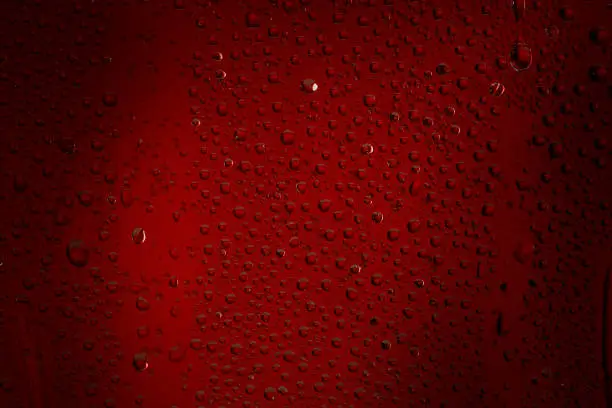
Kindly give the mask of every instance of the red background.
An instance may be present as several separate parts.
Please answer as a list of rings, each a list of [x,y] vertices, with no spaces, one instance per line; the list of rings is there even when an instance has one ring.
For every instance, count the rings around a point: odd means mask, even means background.
[[[526,1],[469,1],[315,0],[233,1],[175,0],[78,1],[8,0],[1,3],[1,71],[0,310],[0,407],[334,407],[605,407],[608,383],[606,353],[606,274],[610,265],[610,91],[609,5],[604,1]]]

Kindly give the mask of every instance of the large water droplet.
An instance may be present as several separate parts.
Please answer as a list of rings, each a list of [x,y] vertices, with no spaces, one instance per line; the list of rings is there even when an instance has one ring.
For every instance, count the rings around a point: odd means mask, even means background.
[[[148,367],[149,366],[148,361],[147,354],[145,353],[138,353],[134,355],[133,360],[133,365],[136,370],[141,372],[145,371]]]
[[[215,78],[220,81],[225,79],[227,75],[225,71],[219,69],[215,71]]]
[[[530,47],[526,43],[520,42],[516,42],[513,46],[509,58],[510,65],[516,72],[526,70],[531,66],[532,62],[532,52]]]
[[[552,39],[550,40],[555,40],[559,37],[560,31],[558,27],[554,25],[551,25],[545,28],[545,32],[548,38]]]
[[[367,143],[366,143],[361,146],[361,150],[362,154],[367,155],[369,155],[373,153],[374,152],[374,148],[371,144]]]

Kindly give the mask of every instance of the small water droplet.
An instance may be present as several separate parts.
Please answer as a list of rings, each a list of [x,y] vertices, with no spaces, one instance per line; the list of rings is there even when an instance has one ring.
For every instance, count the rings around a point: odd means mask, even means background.
[[[146,299],[142,297],[139,297],[136,302],[136,308],[140,311],[146,311],[150,309],[150,302]]]
[[[72,240],[67,247],[67,256],[71,264],[77,267],[83,267],[87,265],[89,260],[89,250],[86,245],[82,241],[78,240]]]
[[[557,39],[560,33],[559,27],[552,25],[545,28],[545,32],[546,34],[550,39],[555,40]]]
[[[498,97],[503,95],[505,92],[505,86],[502,84],[498,82],[494,82],[490,84],[489,89],[489,93],[494,96]]]
[[[146,235],[145,231],[141,228],[134,228],[132,232],[132,238],[133,242],[137,244],[141,244],[145,242],[146,240]]]
[[[361,150],[363,154],[368,155],[372,154],[374,152],[374,148],[371,144],[367,143],[362,145]]]
[[[301,83],[301,89],[306,92],[308,93],[312,93],[317,91],[318,87],[317,83],[312,79],[304,79]]]
[[[223,80],[225,79],[227,75],[225,71],[221,70],[216,70],[215,72],[215,76],[217,80]]]
[[[148,362],[147,355],[146,353],[138,353],[134,355],[133,360],[133,365],[136,370],[140,372],[142,372],[146,370],[149,366]]]
[[[349,272],[354,275],[356,275],[360,273],[362,269],[361,266],[354,264],[355,265],[351,265],[350,269],[349,267]]]

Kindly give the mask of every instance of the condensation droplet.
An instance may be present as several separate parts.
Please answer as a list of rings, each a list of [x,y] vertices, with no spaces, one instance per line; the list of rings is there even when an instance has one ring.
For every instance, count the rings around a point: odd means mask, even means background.
[[[145,242],[146,240],[146,235],[145,231],[141,228],[134,228],[132,232],[132,238],[133,242],[137,244],[141,244]]]
[[[549,39],[555,40],[559,37],[560,31],[558,27],[553,25],[552,25],[545,28],[545,33]]]
[[[361,150],[363,154],[368,155],[372,154],[374,152],[374,148],[371,144],[367,143],[362,145]]]
[[[215,72],[215,76],[217,80],[223,80],[225,79],[227,75],[225,71],[221,70],[216,70]]]
[[[527,70],[531,66],[532,62],[532,52],[530,47],[526,43],[518,42],[514,44],[510,53],[509,60],[510,65],[516,72]]]
[[[526,0],[512,0],[512,5],[514,12],[516,20],[517,21],[519,21],[524,17],[526,9]]]
[[[312,93],[317,91],[318,87],[317,83],[312,79],[304,79],[301,83],[301,89],[306,92],[308,93]]]
[[[372,219],[376,224],[380,224],[383,220],[383,213],[379,212],[374,212],[372,215]]]
[[[498,82],[494,82],[489,85],[489,93],[494,96],[497,97],[502,96],[505,92],[505,86],[502,84]]]
[[[73,154],[77,152],[77,147],[75,142],[73,138],[69,137],[62,137],[57,142],[60,149],[63,153],[68,154]]]
[[[68,244],[66,253],[69,260],[71,264],[77,267],[83,267],[87,265],[89,260],[89,250],[86,245],[82,241],[78,240],[73,240]]]
[[[133,365],[136,370],[140,372],[146,371],[145,370],[149,367],[147,355],[146,353],[138,353],[134,355],[133,360]]]

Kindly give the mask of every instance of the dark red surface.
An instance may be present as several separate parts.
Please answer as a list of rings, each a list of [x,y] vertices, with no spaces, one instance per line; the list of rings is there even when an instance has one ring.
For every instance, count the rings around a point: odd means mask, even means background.
[[[0,247],[0,407],[404,407],[606,407],[612,341],[607,334],[611,285],[605,274],[612,266],[610,223],[610,6],[604,1],[440,1],[211,1],[4,0],[0,7],[1,138]]]

